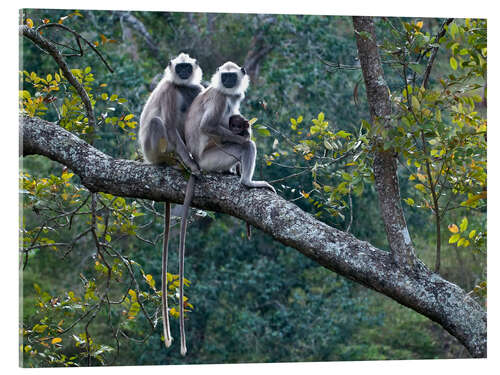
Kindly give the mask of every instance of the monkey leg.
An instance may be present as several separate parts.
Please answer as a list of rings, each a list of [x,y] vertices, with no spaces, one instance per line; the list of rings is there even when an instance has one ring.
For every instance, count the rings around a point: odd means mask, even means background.
[[[144,156],[147,161],[151,163],[157,163],[161,162],[162,158],[162,154],[166,152],[168,145],[167,136],[163,122],[160,117],[156,116],[149,122],[145,138],[142,140],[143,144],[143,148]]]
[[[226,172],[232,168],[235,164],[240,163],[241,171],[241,175],[240,182],[244,185],[251,188],[265,187],[270,189],[275,193],[275,189],[265,181],[252,181],[255,167],[256,149],[256,144],[252,141],[248,141],[242,144],[230,143],[223,143],[223,144],[205,151],[200,158],[199,164],[201,169],[210,172]]]
[[[270,184],[265,181],[254,181],[252,180],[255,168],[256,152],[256,144],[251,140],[247,142],[238,146],[240,150],[240,158],[241,178],[240,180],[242,184],[248,187],[254,188],[263,187],[271,189],[274,192],[276,192],[274,188]]]
[[[276,193],[275,189],[266,181],[254,181],[252,180],[255,168],[256,152],[256,146],[254,142],[250,140],[242,145],[241,162],[241,178],[240,180],[242,184],[248,187],[255,187],[253,188],[263,187],[271,189],[275,193]]]
[[[172,140],[172,142],[175,142],[175,150],[177,154],[180,158],[184,165],[188,167],[193,174],[199,175],[200,171],[198,166],[189,153],[187,149],[186,145],[181,136],[179,132],[175,127],[171,126],[167,126],[166,131],[168,139]]]
[[[169,312],[167,298],[167,277],[168,255],[168,243],[169,239],[170,219],[170,202],[165,202],[164,221],[164,236],[163,240],[162,263],[162,313],[163,325],[164,341],[166,348],[170,347],[172,342],[172,338],[170,330],[169,319]]]

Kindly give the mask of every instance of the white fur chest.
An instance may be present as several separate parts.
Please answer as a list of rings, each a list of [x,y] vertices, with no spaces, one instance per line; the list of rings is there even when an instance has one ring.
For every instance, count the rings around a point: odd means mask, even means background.
[[[232,115],[239,114],[240,114],[240,108],[241,98],[239,97],[227,96],[226,99],[226,103],[224,113],[222,119],[222,124],[223,124],[228,127],[229,125],[229,119]]]

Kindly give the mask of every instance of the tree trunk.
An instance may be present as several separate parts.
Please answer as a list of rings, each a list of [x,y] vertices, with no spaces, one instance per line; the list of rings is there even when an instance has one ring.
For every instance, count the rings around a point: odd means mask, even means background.
[[[383,294],[439,323],[449,332],[463,343],[474,357],[486,357],[486,312],[460,288],[428,270],[420,261],[416,260],[413,272],[406,272],[394,262],[391,254],[321,222],[291,203],[265,189],[249,189],[241,185],[237,176],[209,175],[197,178],[193,200],[194,207],[228,214],[244,220],[286,245],[294,248],[323,266],[346,277]],[[100,191],[119,196],[182,203],[187,182],[182,173],[167,167],[160,167],[127,160],[115,159],[94,148],[79,138],[56,125],[41,119],[23,116],[21,120],[22,151],[24,156],[35,154],[43,155],[68,167],[81,178],[82,183],[92,192]]]
[[[373,169],[375,180],[375,185],[378,195],[381,213],[385,226],[388,241],[394,261],[402,268],[410,270],[415,264],[416,258],[402,208],[397,173],[397,160],[394,150],[383,151],[384,139],[380,138],[374,141],[374,152]],[[391,105],[389,97],[389,89],[384,79],[384,75],[377,45],[372,17],[353,17],[354,29],[357,45],[359,58],[365,83],[370,111],[372,127],[381,126],[387,128],[391,126]]]

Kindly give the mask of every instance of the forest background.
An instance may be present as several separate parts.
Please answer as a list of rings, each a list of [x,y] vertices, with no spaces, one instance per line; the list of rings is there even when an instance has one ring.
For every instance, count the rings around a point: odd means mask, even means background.
[[[346,182],[353,194],[338,201],[319,193],[311,171],[316,153],[302,151],[292,158],[292,147],[285,144],[287,139],[299,144],[304,139],[299,132],[314,126],[330,126],[339,137],[358,134],[362,121],[369,119],[364,89],[356,63],[356,50],[350,17],[280,17],[233,15],[196,15],[131,12],[134,18],[147,27],[151,40],[126,21],[128,14],[104,12],[45,11],[25,18],[55,21],[68,16],[62,22],[98,44],[116,73],[110,74],[96,56],[89,51],[81,58],[72,58],[84,75],[92,74],[104,105],[114,101],[123,114],[100,130],[95,143],[96,147],[115,157],[134,158],[133,125],[157,75],[171,56],[182,50],[197,56],[205,72],[205,81],[216,67],[228,59],[241,63],[252,60],[252,53],[268,49],[256,66],[243,113],[257,118],[256,135],[260,155],[257,174],[268,180],[279,180],[293,173],[308,170],[278,186],[280,194],[330,224],[349,230],[357,237],[384,249],[385,234],[378,215],[366,215],[378,211],[376,195],[367,175],[359,183],[334,166],[320,173],[338,178],[331,190]],[[189,229],[187,274],[191,284],[187,292],[194,309],[189,315],[191,335],[200,335],[201,345],[190,353],[190,363],[379,359],[450,358],[468,356],[463,347],[437,325],[388,299],[327,271],[298,253],[278,244],[256,231],[251,242],[244,239],[245,226],[236,219],[223,215],[197,212]],[[43,317],[52,312],[50,308],[41,314],[34,307],[39,299],[62,296],[85,286],[83,292],[89,292],[89,283],[82,282],[81,272],[99,273],[90,240],[72,249],[61,261],[64,251],[41,249],[30,257],[24,279],[24,311],[29,328],[44,326]],[[485,228],[485,209],[460,209],[448,212],[443,232],[440,274],[471,292],[486,279],[485,247],[481,243],[458,246],[448,240],[455,234]],[[118,358],[113,342],[106,342],[106,323],[104,314],[92,322],[96,362],[125,364],[181,363],[175,352],[165,358],[158,331],[139,346],[131,340],[123,340]],[[402,195],[406,200],[405,212],[412,237],[424,262],[433,268],[436,258],[436,240],[432,213],[419,207],[418,199],[425,200],[425,192],[416,188],[419,176],[401,167],[400,176]],[[159,278],[159,250],[144,241],[130,239],[137,234],[135,225],[154,222],[140,232],[139,237],[154,242],[161,230],[161,220],[148,217],[148,212],[141,212],[131,225],[129,237],[121,239],[143,269],[145,286]],[[58,165],[40,157],[29,157],[24,160],[25,172],[37,180],[52,174],[62,185],[73,178]],[[40,52],[24,40],[24,70],[44,78],[56,71],[50,58],[40,58]],[[410,32],[437,33],[446,19],[403,18],[389,21],[405,32],[404,22],[414,28]],[[436,59],[431,84],[457,70],[451,59],[456,54],[451,46],[442,48]],[[133,303],[131,295],[125,331],[147,334],[147,322],[131,308]],[[122,209],[142,211],[162,206],[126,200]],[[387,65],[386,78],[390,86],[401,91],[401,77]],[[69,343],[55,341],[48,350],[58,361]],[[379,39],[390,38],[387,20],[375,19]],[[32,347],[26,351],[26,359],[37,365],[48,364],[30,352],[44,353]],[[485,294],[476,289],[478,299],[485,304]],[[294,163],[293,168],[284,169],[282,160]],[[79,332],[70,344],[77,349]],[[465,20],[456,20],[457,27],[465,26]],[[475,102],[481,113],[482,97]],[[70,238],[79,232],[75,229],[65,237]],[[177,27],[161,27],[168,22]],[[61,364],[72,356],[68,352]],[[78,259],[82,268],[73,266]]]

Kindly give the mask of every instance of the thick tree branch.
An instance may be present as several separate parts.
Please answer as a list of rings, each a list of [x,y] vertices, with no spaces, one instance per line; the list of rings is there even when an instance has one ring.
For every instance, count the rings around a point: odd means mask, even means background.
[[[160,49],[153,39],[143,23],[128,11],[116,11],[120,18],[121,23],[123,28],[125,23],[132,28],[142,37],[150,51],[152,55],[159,64],[164,67],[167,63],[160,53]]]
[[[266,32],[269,32],[269,28],[277,21],[275,16],[259,15],[258,18],[262,24],[252,39],[250,48],[247,54],[243,65],[249,74],[252,81],[253,81],[258,77],[260,65],[263,59],[271,52],[274,47],[274,45],[269,44],[265,39]]]
[[[352,236],[319,221],[293,204],[264,189],[247,189],[240,184],[236,176],[205,175],[197,179],[193,201],[195,207],[225,213],[242,219],[286,245],[292,247],[327,268],[387,296],[441,324],[445,329],[460,340],[474,357],[486,357],[486,315],[477,302],[456,285],[431,272],[418,260],[413,273],[406,272],[395,264],[390,254]],[[133,161],[115,159],[101,152],[59,126],[38,118],[21,117],[21,134],[23,138],[23,155],[40,154],[65,165],[78,175],[85,186],[93,192],[100,191],[120,196],[181,203],[184,197],[184,190],[187,182],[181,172],[165,167],[146,165]]]

